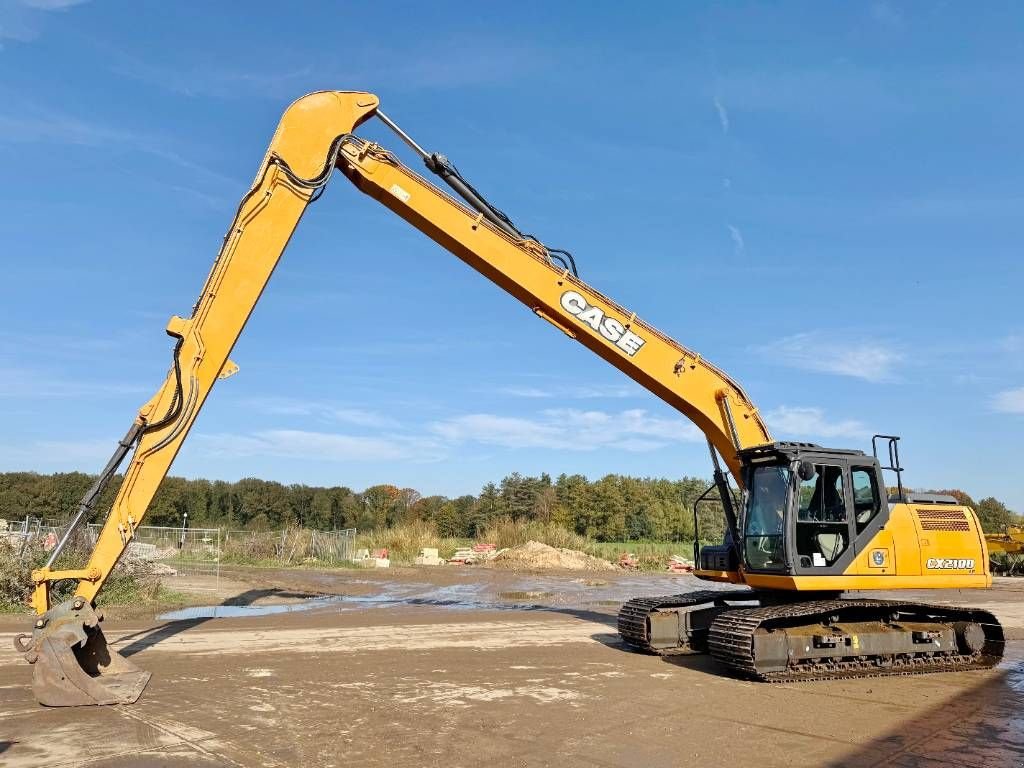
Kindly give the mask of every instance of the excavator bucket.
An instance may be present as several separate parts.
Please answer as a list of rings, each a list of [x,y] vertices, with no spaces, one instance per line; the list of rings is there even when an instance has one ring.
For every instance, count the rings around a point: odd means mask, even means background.
[[[99,624],[103,617],[79,597],[50,610],[38,620],[32,636],[20,635],[15,638],[15,646],[33,666],[33,691],[39,703],[45,706],[69,706],[131,704],[139,699],[152,674],[139,669],[115,650],[110,649]]]

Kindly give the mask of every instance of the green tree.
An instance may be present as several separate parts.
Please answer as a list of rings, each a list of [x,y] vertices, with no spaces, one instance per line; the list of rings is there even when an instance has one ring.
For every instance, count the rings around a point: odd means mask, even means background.
[[[522,520],[530,518],[534,505],[534,492],[528,479],[517,472],[514,472],[501,480],[500,490],[503,512],[514,520]]]
[[[1006,527],[1014,522],[1014,516],[1004,503],[993,497],[986,497],[977,503],[975,510],[984,531],[991,533],[1002,532]]]
[[[460,526],[459,513],[453,503],[449,501],[441,504],[434,521],[435,529],[438,535],[444,537],[456,537],[461,535]]]
[[[501,513],[501,499],[497,488],[493,482],[487,484],[483,487],[471,513],[470,526],[470,535],[475,536],[480,534],[491,523],[499,518]]]
[[[365,490],[362,495],[367,512],[367,519],[370,525],[361,527],[371,527],[377,529],[383,529],[394,523],[399,516],[402,493],[396,486],[388,484],[374,485]]]
[[[567,522],[570,529],[580,534],[584,534],[592,527],[589,488],[589,483],[583,475],[575,474],[570,476],[563,473],[558,478],[555,484],[556,500],[559,508],[558,516]]]

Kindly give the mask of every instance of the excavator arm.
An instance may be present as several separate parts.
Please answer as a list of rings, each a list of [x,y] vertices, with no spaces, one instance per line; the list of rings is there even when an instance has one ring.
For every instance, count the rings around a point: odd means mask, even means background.
[[[393,153],[354,137],[342,143],[337,166],[359,190],[371,196],[522,302],[534,313],[580,343],[689,418],[701,429],[741,483],[737,449],[771,442],[770,433],[741,387],[715,366],[662,333],[575,276],[570,263],[558,264],[540,242],[511,233],[487,216],[489,206],[470,186],[468,198],[481,200],[483,210],[476,210],[449,196],[398,161]],[[435,155],[423,154],[430,168]]]
[[[150,677],[109,648],[102,634],[94,600],[135,533],[215,382],[238,370],[228,357],[305,209],[320,194],[336,166],[359,190],[374,198],[526,305],[538,316],[588,348],[693,421],[707,437],[715,462],[719,453],[737,481],[742,482],[736,451],[771,441],[768,430],[742,388],[718,369],[577,278],[572,258],[522,234],[440,155],[429,155],[378,109],[379,99],[370,93],[327,91],[304,96],[286,110],[250,190],[243,198],[190,318],[172,317],[166,332],[175,340],[172,366],[162,386],[142,408],[43,568],[35,571],[33,605],[39,616],[32,634],[16,637],[15,646],[35,665],[34,686],[39,702],[49,705],[132,703],[139,697]],[[133,451],[121,485],[85,568],[59,571],[53,567],[76,527],[93,513],[93,505],[126,456]],[[374,114],[386,123],[463,199],[457,200],[401,164],[394,154],[351,133]],[[69,579],[78,581],[74,598],[52,607],[51,584]]]

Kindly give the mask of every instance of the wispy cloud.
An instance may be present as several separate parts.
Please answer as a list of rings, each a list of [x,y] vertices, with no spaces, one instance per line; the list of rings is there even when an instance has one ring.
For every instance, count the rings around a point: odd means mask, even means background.
[[[176,190],[190,192],[208,201],[215,199],[219,205],[231,197],[223,195],[229,190],[236,193],[245,188],[246,181],[221,174],[204,164],[190,159],[187,150],[177,150],[173,148],[177,142],[175,138],[121,126],[116,127],[35,104],[6,99],[0,112],[0,144],[44,144],[109,149],[118,152],[126,151],[141,153],[173,165],[188,172],[188,179],[207,187],[214,187],[216,191],[186,189],[178,185]]]
[[[118,384],[83,380],[26,368],[0,366],[0,400],[9,399],[23,399],[37,401],[43,398],[87,398],[117,397],[123,395],[143,395],[152,391],[152,387],[148,388],[140,385],[123,383]]]
[[[1013,333],[1003,338],[1000,342],[1000,346],[1004,351],[1012,353],[1024,352],[1024,333]]]
[[[477,443],[512,448],[541,448],[557,450],[590,451],[608,447],[634,452],[654,450],[671,443],[700,441],[704,438],[696,427],[683,419],[666,419],[650,416],[642,409],[632,409],[615,413],[569,409],[549,409],[541,412],[536,418],[514,417],[483,413],[466,415],[434,423],[431,428],[434,434],[451,443]]]
[[[758,350],[766,359],[804,370],[851,377],[878,383],[896,379],[895,368],[905,357],[887,341],[860,339],[837,335],[833,336],[818,332],[791,335],[763,346]]]
[[[781,406],[765,413],[765,418],[772,431],[782,436],[806,439],[812,437],[819,438],[843,438],[860,439],[871,435],[871,430],[859,420],[848,419],[835,421],[828,420],[823,409],[815,407],[799,407]]]
[[[37,440],[15,443],[3,442],[0,446],[0,465],[9,470],[54,471],[96,471],[111,455],[116,445],[116,437],[104,439],[65,440],[61,441]]]
[[[257,68],[244,70],[228,68],[212,64],[181,67],[168,67],[130,56],[122,51],[111,51],[114,62],[111,72],[124,78],[156,87],[176,95],[192,98],[203,96],[211,96],[217,98],[241,98],[257,93],[265,98],[280,99],[292,99],[297,95],[311,90],[309,85],[317,76],[312,66],[261,70]]]
[[[333,403],[316,400],[304,400],[292,398],[273,398],[248,398],[243,405],[263,414],[307,417],[371,428],[390,429],[398,426],[398,422],[393,418],[369,409],[343,406]]]
[[[734,255],[741,258],[746,256],[745,242],[741,231],[736,226],[729,224],[728,227],[729,232],[733,245]]]
[[[198,434],[195,439],[196,448],[204,456],[219,458],[226,457],[234,458],[259,456],[322,461],[339,461],[354,462],[400,460],[428,460],[436,455],[437,447],[429,442],[401,437],[372,437],[303,430],[262,430],[241,434],[230,433]]]
[[[1024,414],[1024,387],[1006,390],[996,394],[992,397],[991,406],[997,412],[1013,414]]]
[[[106,51],[115,74],[183,96],[225,99],[253,98],[288,99],[323,86],[323,72],[344,71],[344,81],[374,83],[376,88],[394,92],[404,90],[471,88],[521,80],[549,68],[553,60],[551,50],[520,40],[492,37],[453,41],[434,36],[417,45],[405,46],[400,50],[373,43],[347,45],[344,62],[328,50],[321,50],[288,60],[277,57],[272,65],[262,66],[258,63],[246,68],[228,67],[212,56],[206,60],[194,56],[182,65],[156,64],[112,47]]]
[[[21,4],[34,9],[46,11],[63,11],[75,6],[89,2],[89,0],[21,0]]]
[[[889,2],[873,2],[870,8],[870,14],[872,19],[881,25],[892,28],[902,25],[903,18],[902,11],[894,7]]]
[[[83,4],[89,0],[0,0],[0,41],[7,40],[23,43],[28,43],[37,39],[41,33],[43,19],[47,12],[67,11],[74,6]]]
[[[933,193],[920,196],[879,199],[880,212],[887,215],[903,218],[910,217],[951,220],[956,219],[992,219],[1019,218],[1024,211],[1024,195],[987,196],[970,194],[952,194]]]
[[[635,385],[624,384],[618,385],[568,384],[559,384],[545,387],[533,386],[514,386],[504,387],[497,391],[501,394],[516,397],[534,399],[547,399],[551,398],[566,399],[618,399],[637,396],[642,391]]]
[[[718,96],[715,96],[713,100],[714,107],[715,107],[723,134],[729,134],[730,122],[729,114],[726,107],[722,101]]]
[[[722,74],[716,81],[717,87],[730,104],[747,112],[784,113],[791,116],[816,116],[820,119],[833,120],[841,116],[848,123],[851,108],[858,107],[874,117],[880,113],[889,115],[906,113],[914,108],[893,83],[891,75],[880,69],[817,66],[799,69],[775,68],[740,69]]]

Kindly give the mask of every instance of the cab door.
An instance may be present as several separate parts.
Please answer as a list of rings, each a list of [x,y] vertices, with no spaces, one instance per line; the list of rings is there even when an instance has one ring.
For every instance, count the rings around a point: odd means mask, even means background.
[[[844,458],[833,456],[800,456],[815,466],[815,475],[805,480],[797,478],[792,508],[792,524],[790,529],[795,573],[801,575],[839,575],[844,573],[855,558],[853,506],[848,461]]]
[[[850,486],[852,498],[852,522],[857,554],[857,566],[854,572],[860,575],[894,575],[896,571],[896,560],[895,541],[891,532],[885,530],[884,525],[888,518],[888,505],[882,494],[883,488],[877,467],[867,460],[862,463],[850,461]]]

